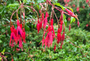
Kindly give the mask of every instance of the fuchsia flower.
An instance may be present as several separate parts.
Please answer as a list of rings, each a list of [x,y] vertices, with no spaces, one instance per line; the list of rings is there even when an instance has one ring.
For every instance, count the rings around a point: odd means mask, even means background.
[[[40,24],[38,19],[37,28],[38,34],[40,30]]]
[[[43,36],[42,43],[42,47],[45,43],[45,49],[47,45],[47,47],[53,46],[52,45],[52,44],[55,34],[53,26],[53,19],[51,19],[51,26],[50,24],[46,32],[48,32],[46,38],[44,40],[44,36]],[[44,33],[43,35],[44,35],[45,35],[45,30]]]
[[[73,7],[75,7],[75,4],[73,4]]]
[[[88,24],[86,24],[86,27],[88,27]]]
[[[78,28],[80,24],[78,20],[77,22],[78,26]]]
[[[62,29],[58,28],[57,37],[57,41],[58,45],[61,40],[61,30]]]
[[[11,48],[14,47],[14,40],[17,44],[16,40],[17,40],[15,35],[14,32],[12,32],[10,38],[9,46],[10,44]]]
[[[22,48],[23,47],[22,43],[22,39],[24,43],[26,42],[25,39],[26,38],[25,35],[25,29],[23,28],[22,30],[22,23],[21,25],[18,19],[17,22],[17,29],[13,28],[15,27],[13,26],[10,28],[11,30],[10,43],[8,44],[12,47],[14,47],[15,43],[14,42],[15,40],[16,44],[17,44],[19,40],[19,47]]]
[[[90,2],[88,1],[90,0],[86,0],[86,3]]]
[[[79,7],[77,7],[76,11],[77,9],[77,13],[79,11]]]
[[[48,12],[46,12],[45,19],[43,21],[43,27],[45,30],[47,23],[47,19],[49,15],[48,16]]]
[[[55,43],[54,50],[55,52],[56,49],[56,45]]]
[[[70,16],[75,17],[75,14],[71,11],[66,8],[65,10],[67,11]]]

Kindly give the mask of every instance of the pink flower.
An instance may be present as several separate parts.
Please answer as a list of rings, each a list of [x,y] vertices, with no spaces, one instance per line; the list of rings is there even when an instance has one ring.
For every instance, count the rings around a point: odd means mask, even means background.
[[[70,16],[75,17],[75,14],[71,11],[66,8],[65,10],[67,11]]]
[[[55,43],[54,50],[55,52],[56,49],[56,45]]]
[[[79,11],[79,7],[77,7],[77,13]]]
[[[75,4],[73,4],[73,7],[75,7]]]
[[[15,41],[17,45],[17,40],[15,35],[14,32],[12,32],[10,38],[9,46],[10,45],[12,47],[14,47],[14,41]]]
[[[65,32],[63,32],[61,40],[64,41],[65,37]]]
[[[77,22],[78,26],[78,28],[80,24],[78,20]]]
[[[57,44],[58,42],[58,45],[61,40],[61,29],[58,28],[57,37]]]
[[[66,6],[68,6],[67,2],[65,5]]]
[[[47,23],[47,18],[46,16],[43,22],[43,27],[45,30]]]
[[[86,24],[86,27],[88,27],[88,24]]]
[[[38,34],[40,30],[40,24],[38,19],[37,28]]]
[[[90,0],[86,0],[86,3],[90,2],[88,1]]]
[[[23,42],[26,43],[25,39],[26,37],[25,36],[26,32],[25,34],[25,29],[23,27],[23,35],[22,33]]]

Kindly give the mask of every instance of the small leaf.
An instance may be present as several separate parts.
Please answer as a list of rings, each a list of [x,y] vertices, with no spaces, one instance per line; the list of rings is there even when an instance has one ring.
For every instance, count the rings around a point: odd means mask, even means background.
[[[0,43],[2,43],[2,40],[0,40]]]
[[[5,47],[1,53],[4,55],[5,49]]]
[[[15,4],[10,4],[6,7],[15,7],[20,5],[17,3],[13,3]]]
[[[27,0],[23,0],[23,3],[27,3]]]
[[[30,31],[30,29],[28,25],[25,25],[25,31]]]
[[[73,17],[71,17],[70,25],[72,22],[75,22],[75,18]]]
[[[64,20],[65,26],[67,26],[67,20],[66,19]]]
[[[0,61],[1,61],[2,57],[0,57]]]
[[[66,9],[61,5],[59,4],[61,3],[55,3],[54,5],[61,7],[64,11]]]

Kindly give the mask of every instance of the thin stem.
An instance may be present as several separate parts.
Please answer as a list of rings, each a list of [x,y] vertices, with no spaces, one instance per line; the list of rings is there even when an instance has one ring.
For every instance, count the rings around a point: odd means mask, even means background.
[[[30,6],[24,5],[25,7],[29,7],[34,10],[37,14],[38,19],[39,19],[39,15],[37,11],[32,7]]]
[[[10,28],[12,24],[12,22],[11,21],[13,16],[15,13],[16,12],[22,7],[20,7],[15,11],[13,12],[10,18]]]

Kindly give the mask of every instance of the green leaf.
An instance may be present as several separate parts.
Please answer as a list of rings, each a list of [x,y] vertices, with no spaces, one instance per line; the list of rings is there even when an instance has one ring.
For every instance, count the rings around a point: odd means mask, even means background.
[[[66,19],[64,20],[65,26],[67,26],[67,20]]]
[[[0,40],[0,43],[2,43],[2,40]]]
[[[73,17],[71,17],[70,25],[72,22],[75,22],[75,18]]]
[[[66,7],[69,9],[73,12],[73,9],[70,7]]]
[[[61,4],[60,6],[60,3],[55,3],[54,5],[61,7],[64,11],[65,10],[65,6],[64,8]]]
[[[25,25],[25,31],[30,31],[30,29],[28,25]]]
[[[1,53],[4,54],[5,50],[5,47]]]
[[[6,7],[14,7],[19,6],[19,3],[13,3],[15,4],[10,4]]]
[[[23,3],[27,3],[27,0],[23,0]]]
[[[0,61],[1,61],[2,57],[0,57]]]

